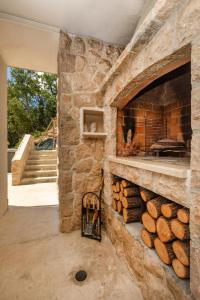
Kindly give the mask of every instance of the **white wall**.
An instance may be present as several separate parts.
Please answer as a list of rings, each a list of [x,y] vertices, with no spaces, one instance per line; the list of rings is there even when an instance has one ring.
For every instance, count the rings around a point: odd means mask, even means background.
[[[7,197],[7,73],[6,75],[7,68],[0,54],[0,217],[6,212],[8,204]]]

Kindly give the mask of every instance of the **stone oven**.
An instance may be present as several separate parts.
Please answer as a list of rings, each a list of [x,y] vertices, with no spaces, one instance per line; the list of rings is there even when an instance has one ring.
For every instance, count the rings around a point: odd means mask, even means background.
[[[188,63],[170,72],[154,81],[132,98],[126,106],[122,109],[118,109],[117,120],[117,155],[122,156],[153,156],[190,157],[191,147],[191,138],[192,134],[191,125],[191,65]]]

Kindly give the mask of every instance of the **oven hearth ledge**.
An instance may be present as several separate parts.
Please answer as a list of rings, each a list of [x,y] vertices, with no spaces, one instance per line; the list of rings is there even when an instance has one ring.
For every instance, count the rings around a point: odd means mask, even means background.
[[[191,204],[191,171],[189,167],[189,162],[184,164],[184,160],[172,163],[169,163],[159,158],[159,161],[150,160],[146,156],[144,159],[140,158],[120,157],[110,156],[108,159],[109,165],[108,163],[109,168],[108,172],[113,175],[118,176],[136,184],[142,187],[152,191],[177,203],[190,208]]]
[[[164,175],[171,176],[184,179],[190,178],[191,174],[189,163],[190,162],[184,161],[179,164],[180,163],[175,160],[174,161],[169,159],[156,158],[150,158],[128,157],[123,157],[109,156],[109,160],[110,162],[114,162],[133,167],[153,172],[159,173]]]

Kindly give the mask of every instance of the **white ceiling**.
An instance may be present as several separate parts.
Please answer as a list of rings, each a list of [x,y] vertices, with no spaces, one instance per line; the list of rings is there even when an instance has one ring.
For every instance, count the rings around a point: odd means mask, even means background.
[[[21,67],[29,67],[32,60],[32,68],[37,70],[39,64],[44,71],[48,70],[52,72],[56,72],[56,60],[58,44],[58,33],[60,29],[79,35],[89,36],[111,43],[122,45],[126,45],[132,37],[139,18],[146,4],[153,0],[57,0],[0,0],[0,51],[8,64]],[[21,59],[17,58],[21,52]]]

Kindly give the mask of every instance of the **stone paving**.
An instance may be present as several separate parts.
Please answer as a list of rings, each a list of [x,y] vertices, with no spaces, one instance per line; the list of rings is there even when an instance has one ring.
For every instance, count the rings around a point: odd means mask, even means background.
[[[60,300],[64,299],[75,300],[116,300],[118,299],[131,300],[135,299],[142,300],[141,293],[123,262],[119,258],[116,254],[114,248],[104,232],[102,243],[80,237],[80,230],[65,234],[60,233],[58,229],[58,208],[56,194],[56,187],[55,183],[49,183],[47,184],[36,184],[32,186],[23,186],[11,187],[9,184],[9,201],[10,205],[9,210],[5,216],[0,220],[0,279],[0,299],[5,300],[12,300],[16,299],[25,300]],[[74,273],[80,269],[84,269],[88,274],[87,279],[81,284],[77,284],[74,280]]]

